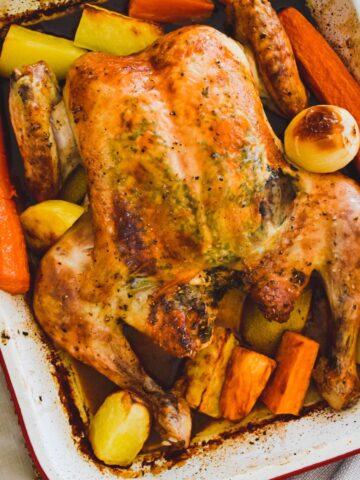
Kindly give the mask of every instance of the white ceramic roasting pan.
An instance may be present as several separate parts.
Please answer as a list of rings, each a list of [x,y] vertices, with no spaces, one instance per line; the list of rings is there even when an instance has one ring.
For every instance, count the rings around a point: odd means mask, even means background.
[[[176,458],[163,457],[154,462],[142,457],[130,470],[112,470],[96,463],[81,449],[81,440],[75,435],[69,421],[69,414],[62,401],[49,346],[42,340],[42,335],[30,312],[24,299],[0,292],[0,329],[1,335],[0,358],[29,451],[43,478],[51,480],[113,480],[120,477],[142,476],[145,480],[156,479],[184,480],[189,479],[205,480],[250,479],[256,480],[279,478],[324,463],[360,452],[360,403],[342,412],[334,412],[324,407],[312,409],[301,418],[294,420],[282,420],[238,433],[212,437],[211,441],[198,435],[192,455]],[[343,56],[352,58],[350,67],[355,76],[359,75],[358,51],[348,53],[349,38],[356,39],[355,46],[359,50],[360,0],[311,0],[312,13],[320,25],[323,21],[327,28],[325,34]],[[1,15],[10,3],[15,13],[24,10],[24,3],[36,8],[40,2],[25,0],[7,2],[0,0]]]

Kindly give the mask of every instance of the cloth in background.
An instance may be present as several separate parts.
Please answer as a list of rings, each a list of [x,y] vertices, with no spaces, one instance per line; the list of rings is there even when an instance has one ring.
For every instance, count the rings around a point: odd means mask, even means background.
[[[293,480],[360,480],[360,455],[355,456],[350,458],[339,462],[330,464],[323,467],[312,470],[303,474],[297,475],[289,478]]]

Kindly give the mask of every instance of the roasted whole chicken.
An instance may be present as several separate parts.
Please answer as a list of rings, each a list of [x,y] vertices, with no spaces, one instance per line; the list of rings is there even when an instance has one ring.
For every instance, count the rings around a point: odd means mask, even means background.
[[[212,28],[205,26],[190,26],[166,35],[140,55],[119,57],[90,52],[75,62],[68,75],[64,93],[65,106],[88,179],[89,211],[42,259],[35,286],[34,307],[37,319],[52,339],[78,359],[92,366],[120,386],[132,390],[149,405],[165,442],[181,445],[188,445],[191,428],[191,417],[185,401],[161,389],[144,371],[123,335],[122,326],[124,322],[151,337],[156,343],[176,357],[192,357],[210,342],[220,292],[238,282],[248,291],[269,320],[285,322],[314,270],[321,275],[329,298],[333,316],[332,341],[328,355],[319,359],[314,377],[322,396],[335,408],[343,408],[359,394],[359,385],[354,356],[359,323],[360,301],[360,188],[355,182],[339,174],[317,175],[295,169],[285,161],[280,143],[274,135],[266,117],[243,51],[234,41]],[[16,76],[11,103],[13,125],[19,113],[18,82],[36,74],[31,68]],[[42,75],[48,75],[47,67],[42,63]]]

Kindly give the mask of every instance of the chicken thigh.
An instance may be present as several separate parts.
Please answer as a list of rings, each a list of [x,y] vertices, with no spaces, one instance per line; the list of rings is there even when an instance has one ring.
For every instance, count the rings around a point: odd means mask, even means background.
[[[230,287],[234,272],[240,272],[245,286],[268,318],[277,321],[285,321],[314,269],[320,273],[326,286],[334,317],[331,352],[319,361],[314,375],[320,391],[333,407],[342,408],[358,395],[359,385],[355,362],[355,346],[359,325],[360,297],[360,252],[357,246],[360,233],[360,187],[341,175],[312,175],[289,166],[266,118],[244,54],[238,45],[221,33],[207,26],[190,26],[166,35],[141,54],[128,57],[118,57],[92,52],[78,59],[69,72],[65,89],[65,103],[88,179],[90,210],[42,259],[36,284],[34,302],[36,316],[47,333],[60,345],[80,360],[93,366],[120,386],[132,389],[151,407],[165,441],[187,445],[191,426],[189,411],[183,401],[163,391],[145,374],[123,336],[121,326],[123,321],[148,335],[175,357],[192,357],[209,342],[216,313],[215,289],[228,278]]]

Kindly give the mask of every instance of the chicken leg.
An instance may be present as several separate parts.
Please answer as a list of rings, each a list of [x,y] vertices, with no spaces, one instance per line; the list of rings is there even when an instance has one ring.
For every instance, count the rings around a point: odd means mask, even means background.
[[[152,412],[158,429],[166,444],[172,443],[180,447],[188,445],[190,439],[191,421],[189,409],[185,401],[163,391],[144,371],[122,332],[122,324],[112,316],[111,298],[102,297],[102,301],[98,303],[89,297],[89,292],[84,289],[82,280],[93,267],[92,256],[94,245],[93,230],[89,214],[85,214],[45,257],[38,272],[37,287],[34,298],[34,306],[37,316],[42,319],[42,327],[59,345],[77,359],[92,366],[120,387],[131,390],[142,398]],[[41,285],[41,294],[38,292]]]

